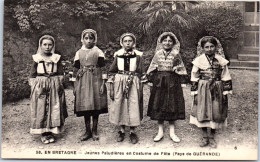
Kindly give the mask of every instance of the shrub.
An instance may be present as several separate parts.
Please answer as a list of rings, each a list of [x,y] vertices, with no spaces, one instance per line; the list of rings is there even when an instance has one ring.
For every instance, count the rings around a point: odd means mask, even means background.
[[[33,25],[30,26],[30,32],[20,32],[19,29],[27,29],[28,26],[23,26],[26,28],[18,28],[21,27],[19,18],[14,16],[18,14],[27,14],[25,13],[20,13],[20,8],[15,8],[17,12],[14,15],[12,6],[5,8],[5,25],[4,44],[3,77],[3,102],[21,99],[25,97],[29,97],[30,92],[30,88],[27,82],[29,70],[28,66],[32,60],[31,55],[35,53],[37,48],[39,36],[46,33],[52,34],[55,38],[57,43],[56,48],[62,55],[65,60],[64,64],[65,76],[65,87],[69,87],[71,84],[69,81],[69,72],[73,69],[72,65],[75,52],[81,47],[80,37],[81,31],[85,28],[91,28],[98,29],[98,43],[104,43],[97,46],[102,49],[107,59],[107,65],[102,69],[108,70],[113,60],[113,56],[114,52],[121,48],[119,44],[118,37],[126,31],[136,33],[138,49],[144,52],[143,61],[144,59],[144,68],[146,71],[154,55],[154,48],[156,43],[157,34],[150,34],[154,39],[148,41],[144,39],[149,35],[143,35],[143,32],[133,27],[138,25],[134,18],[127,12],[115,10],[115,14],[111,14],[111,19],[106,20],[97,25],[92,23],[94,21],[79,21],[79,19],[74,19],[63,17],[65,19],[60,19],[60,16],[56,17],[54,21],[46,21],[47,26],[43,26],[39,29]],[[210,35],[217,37],[221,42],[224,48],[225,54],[231,57],[231,53],[236,53],[240,46],[238,40],[242,25],[242,16],[239,10],[235,8],[221,7],[203,7],[189,10],[188,14],[196,19],[200,22],[197,30],[190,30],[182,28],[179,33],[170,26],[168,30],[174,32],[182,43],[181,46],[181,55],[189,75],[192,67],[191,62],[196,54],[197,41],[203,36]],[[52,28],[53,24],[57,24],[62,25],[57,28]],[[65,25],[62,23],[58,23],[62,20],[64,20]],[[149,49],[140,49],[145,47]],[[74,28],[70,28],[73,24]]]
[[[242,16],[240,10],[233,8],[223,7],[220,7],[216,8],[196,8],[190,11],[190,15],[191,15],[200,21],[201,25],[200,27],[202,27],[206,32],[206,34],[212,35],[217,37],[222,41],[233,39],[237,39],[241,30],[242,26]]]
[[[2,95],[2,99],[3,103],[15,101],[25,98],[28,98],[30,95],[30,87],[28,83],[28,77],[29,73],[28,72],[30,68],[30,65],[27,65],[23,70],[19,71],[10,71],[6,70],[8,67],[8,65],[5,65],[3,69],[4,73],[3,74],[3,80]],[[10,66],[12,66],[11,64]]]
[[[231,57],[231,54],[235,52],[234,49],[239,49],[239,43],[237,43],[243,26],[243,18],[241,13],[239,9],[232,7],[221,7],[213,8],[215,7],[210,7],[206,8],[205,7],[201,8],[195,8],[189,11],[189,14],[194,17],[200,21],[199,29],[200,29],[198,33],[191,33],[188,35],[193,35],[195,34],[194,38],[198,40],[202,37],[206,35],[214,36],[219,39],[222,44],[224,48],[225,54],[229,57]]]

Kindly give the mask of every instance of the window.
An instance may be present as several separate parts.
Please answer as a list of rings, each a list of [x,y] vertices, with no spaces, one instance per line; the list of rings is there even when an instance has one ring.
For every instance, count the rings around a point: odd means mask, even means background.
[[[255,10],[255,2],[246,2],[245,5],[245,12],[254,12]]]
[[[245,10],[244,21],[245,25],[254,26],[258,26],[259,24],[259,2],[245,2]]]
[[[259,2],[257,2],[257,12],[259,12]]]

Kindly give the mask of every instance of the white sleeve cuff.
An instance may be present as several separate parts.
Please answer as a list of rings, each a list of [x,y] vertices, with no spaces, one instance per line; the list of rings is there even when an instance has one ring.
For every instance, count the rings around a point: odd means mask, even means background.
[[[69,81],[73,81],[73,82],[77,80],[75,79],[77,78],[73,77],[69,79]]]
[[[114,81],[114,77],[109,77],[107,81],[107,83],[113,83]]]
[[[191,94],[193,96],[198,94],[198,91],[192,91]]]
[[[232,90],[228,91],[223,91],[223,95],[232,94]]]
[[[103,80],[107,80],[108,79],[108,75],[106,74],[102,74],[102,78]]]
[[[185,84],[181,84],[182,89],[183,88],[188,86]]]
[[[32,86],[35,80],[35,78],[29,78],[28,82],[30,86]]]

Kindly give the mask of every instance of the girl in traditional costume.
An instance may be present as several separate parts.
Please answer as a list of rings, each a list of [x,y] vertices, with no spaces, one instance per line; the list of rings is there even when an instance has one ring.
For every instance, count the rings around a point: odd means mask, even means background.
[[[33,64],[31,70],[29,81],[31,88],[31,123],[30,134],[41,134],[41,141],[45,144],[55,142],[54,134],[59,134],[63,129],[65,118],[68,116],[66,108],[64,88],[63,85],[63,68],[61,62],[61,55],[54,53],[55,49],[55,41],[53,37],[49,35],[43,35],[39,40],[39,44],[38,49],[36,54],[32,55],[33,60]]]
[[[109,70],[109,72],[113,74],[111,78],[109,79],[108,84],[110,88],[111,105],[109,112],[109,121],[114,124],[120,126],[120,130],[118,133],[117,142],[123,142],[125,135],[125,126],[130,126],[130,139],[133,144],[138,143],[138,138],[135,132],[135,127],[139,126],[141,122],[143,116],[143,112],[142,105],[143,107],[142,88],[142,84],[140,80],[141,74],[143,73],[142,60],[142,52],[135,49],[136,41],[136,37],[131,33],[124,33],[120,38],[120,44],[123,48],[115,53],[114,61]]]
[[[147,115],[153,120],[158,120],[158,134],[155,136],[154,141],[157,142],[161,140],[164,136],[163,125],[165,120],[169,122],[170,131],[170,135],[171,139],[175,142],[180,142],[180,140],[175,133],[174,121],[179,120],[185,120],[185,106],[182,87],[181,84],[185,84],[185,77],[187,74],[186,70],[179,52],[180,50],[180,44],[176,36],[171,32],[165,32],[159,36],[157,43],[156,51],[151,63],[149,67],[147,72],[148,78],[153,84],[150,97],[149,99]]]
[[[99,140],[99,136],[97,131],[98,121],[99,115],[108,112],[107,107],[107,101],[105,85],[105,80],[107,79],[107,75],[104,72],[102,76],[101,67],[105,66],[104,58],[104,53],[96,46],[97,40],[97,32],[91,29],[87,29],[82,32],[81,38],[82,46],[76,53],[74,60],[74,64],[73,81],[75,81],[74,86],[75,101],[74,106],[74,111],[77,117],[85,116],[84,117],[86,131],[82,137],[81,136],[81,141],[86,141],[92,137],[94,141],[95,140]],[[91,122],[91,115],[92,117],[92,123],[93,125],[91,130]]]
[[[224,54],[223,49],[218,39],[214,37],[210,36],[204,36],[198,43],[197,52],[197,56],[192,63],[193,63],[193,66],[191,74],[191,79],[192,83],[191,92],[194,97],[193,105],[192,109],[192,113],[190,117],[190,123],[195,125],[200,128],[202,128],[202,139],[200,145],[202,147],[209,145],[214,148],[218,147],[215,140],[214,141],[215,130],[227,126],[227,115],[228,105],[227,94],[232,94],[232,86],[231,77],[227,66],[228,62],[225,58]],[[208,135],[207,128],[210,130]]]

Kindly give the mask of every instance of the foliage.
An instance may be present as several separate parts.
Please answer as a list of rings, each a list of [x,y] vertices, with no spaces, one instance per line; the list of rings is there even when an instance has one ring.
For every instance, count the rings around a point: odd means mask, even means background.
[[[205,35],[209,35],[217,37],[221,42],[227,52],[233,47],[230,46],[236,46],[233,48],[237,49],[237,39],[238,39],[243,26],[243,19],[241,12],[236,8],[226,7],[208,8],[204,7],[206,8],[197,8],[190,10],[189,14],[199,20],[200,22],[199,28],[201,29],[200,31],[195,38],[198,39]]]
[[[8,63],[10,64],[5,64],[3,68],[4,73],[3,74],[3,78],[2,95],[2,99],[3,103],[5,103],[10,101],[14,101],[29,97],[30,95],[30,87],[28,83],[28,77],[29,73],[28,72],[30,68],[30,65],[25,65],[25,68],[20,71],[12,71],[8,69],[12,69],[13,64]]]
[[[197,52],[196,48],[192,47],[194,48],[189,48],[181,49],[180,54],[184,63],[185,66],[189,77],[187,78],[190,78],[190,76],[193,64],[192,63],[193,60],[197,53],[196,50]]]
[[[92,28],[96,29],[98,33],[110,33],[105,29],[107,28],[104,24],[109,21],[109,16],[112,16],[119,6],[120,2],[102,2],[78,0],[77,1],[65,0],[22,0],[18,1],[14,0],[5,1],[4,30],[4,67],[3,71],[4,75],[3,80],[3,102],[10,101],[27,97],[30,92],[30,88],[27,82],[29,70],[26,66],[30,66],[32,60],[31,55],[35,53],[38,47],[38,39],[44,34],[50,34],[54,36],[56,40],[56,51],[62,54],[63,59],[71,61],[77,49],[81,46],[80,37],[81,31],[87,28]],[[102,42],[101,38],[98,42]],[[24,74],[20,73],[22,70]],[[107,35],[108,38],[111,35]]]
[[[181,55],[189,74],[191,67],[191,62],[195,55],[197,43],[200,38],[205,35],[213,35],[220,39],[227,53],[234,52],[236,48],[238,34],[241,29],[242,23],[242,17],[239,11],[234,7],[193,7],[199,2],[193,1],[152,1],[132,2],[116,1],[54,0],[10,0],[5,1],[4,16],[4,35],[3,100],[4,102],[22,98],[28,97],[30,88],[27,83],[29,68],[32,60],[31,55],[35,53],[38,47],[38,40],[41,35],[46,34],[50,34],[54,36],[56,41],[56,51],[62,54],[66,79],[65,87],[71,85],[68,81],[69,73],[72,69],[72,64],[75,53],[81,46],[80,37],[83,30],[87,28],[92,28],[96,30],[98,34],[98,42],[97,46],[103,50],[107,59],[107,64],[103,69],[108,70],[113,60],[113,56],[114,52],[120,49],[119,40],[120,35],[126,32],[131,32],[135,34],[137,38],[137,49],[144,52],[143,58],[146,71],[154,54],[154,50],[158,36],[165,31],[171,31],[175,33],[181,43]]]
[[[157,36],[163,32],[168,31],[174,31],[179,38],[181,43],[183,44],[183,38],[184,32],[181,32],[186,29],[190,30],[194,28],[198,25],[198,20],[191,16],[186,13],[186,8],[189,4],[193,5],[194,4],[198,4],[198,2],[191,2],[171,1],[145,1],[141,2],[137,2],[130,4],[130,9],[133,14],[136,21],[136,27],[139,32],[137,33],[143,36],[143,39],[145,39],[149,42],[154,41],[154,36]]]
[[[211,35],[219,37],[221,41],[222,41],[239,38],[238,37],[242,27],[242,17],[241,12],[237,9],[224,7],[221,7],[217,8],[213,8],[215,9],[209,8],[197,8],[191,11],[190,14],[191,15],[195,17],[200,21],[201,25],[204,29],[208,35]]]
[[[63,0],[24,0],[18,1],[10,0],[5,3],[5,7],[8,12],[13,12],[13,18],[17,19],[17,23],[19,27],[22,32],[33,32],[33,29],[39,29],[45,26],[50,26],[54,25],[56,28],[61,29],[66,24],[65,20],[68,18],[78,18],[90,20],[97,19],[95,18],[102,19],[107,19],[108,15],[112,13],[115,8],[119,7],[116,2],[100,2],[79,0],[75,1]]]

